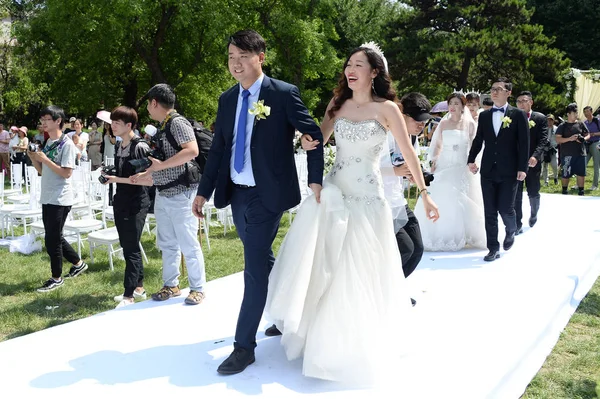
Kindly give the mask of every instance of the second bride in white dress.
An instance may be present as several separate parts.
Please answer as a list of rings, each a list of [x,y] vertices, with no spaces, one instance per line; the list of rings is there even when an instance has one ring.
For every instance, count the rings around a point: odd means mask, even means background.
[[[409,317],[411,303],[405,284],[400,255],[394,233],[392,213],[384,197],[382,178],[379,171],[380,155],[386,143],[388,128],[392,132],[419,187],[424,189],[425,185],[416,154],[410,143],[402,115],[394,101],[396,97],[380,53],[369,47],[360,47],[354,51],[346,62],[344,72],[321,127],[325,141],[334,131],[337,145],[335,165],[325,180],[320,200],[311,195],[302,205],[281,247],[270,277],[266,312],[282,333],[281,341],[289,360],[303,356],[303,374],[310,377],[355,383],[373,383],[380,377],[394,371],[401,352],[411,343],[404,338],[411,325]],[[437,219],[437,207],[427,197],[424,204],[430,218]]]
[[[483,204],[480,179],[468,170],[467,159],[471,144],[476,132],[476,125],[466,104],[466,97],[461,93],[453,93],[448,98],[449,113],[439,124],[433,135],[428,156],[435,179],[429,188],[430,193],[436,200],[443,218],[435,224],[426,220],[424,213],[419,206],[420,198],[415,209],[415,214],[420,224],[425,251],[457,251],[466,247],[486,248],[486,240]]]

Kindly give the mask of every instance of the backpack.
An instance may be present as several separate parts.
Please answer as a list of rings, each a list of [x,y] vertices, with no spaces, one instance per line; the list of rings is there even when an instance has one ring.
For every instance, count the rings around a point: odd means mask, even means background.
[[[192,126],[198,147],[199,151],[198,156],[194,160],[199,167],[201,175],[202,174],[208,158],[208,154],[213,141],[213,133],[199,124],[196,120],[190,118],[186,118]],[[178,152],[182,149],[171,134],[166,134],[166,137],[172,147]],[[177,114],[175,114],[172,119],[184,116]]]

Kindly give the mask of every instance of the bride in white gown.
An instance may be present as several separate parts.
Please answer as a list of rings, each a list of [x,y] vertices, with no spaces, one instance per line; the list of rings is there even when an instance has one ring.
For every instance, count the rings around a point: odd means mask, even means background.
[[[456,251],[467,247],[486,248],[486,240],[482,194],[479,178],[470,172],[467,165],[468,152],[476,132],[476,125],[466,104],[465,96],[461,93],[453,93],[448,97],[449,117],[445,117],[438,126],[432,138],[428,158],[431,164],[431,170],[435,177],[429,189],[432,196],[437,199],[440,211],[445,217],[435,224],[425,220],[425,215],[419,207],[419,200],[415,209],[415,214],[420,223],[424,247],[426,251]]]
[[[378,49],[363,46],[355,50],[345,64],[344,74],[327,109],[326,116],[321,126],[325,142],[334,131],[337,147],[335,164],[325,180],[319,201],[313,195],[303,203],[281,247],[270,278],[266,312],[282,333],[282,344],[289,360],[303,356],[303,375],[337,381],[372,383],[388,364],[381,359],[404,347],[403,334],[409,327],[408,314],[412,307],[405,286],[400,256],[394,234],[392,215],[385,199],[379,166],[380,154],[386,141],[387,129],[391,130],[419,187],[425,188],[416,153],[410,143],[403,118],[394,100],[395,96],[382,55]],[[438,219],[437,208],[425,193],[424,209],[432,219]]]

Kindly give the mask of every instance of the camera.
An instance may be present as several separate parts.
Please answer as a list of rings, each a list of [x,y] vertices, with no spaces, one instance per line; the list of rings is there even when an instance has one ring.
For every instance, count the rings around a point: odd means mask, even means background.
[[[581,142],[579,143],[583,143],[587,140],[585,140],[585,136],[581,134],[578,134],[577,137],[577,141]]]
[[[133,159],[129,161],[130,164],[133,168],[135,174],[143,172],[151,166],[152,162],[148,157],[151,157],[156,159],[160,161],[165,161],[166,157],[164,153],[160,144],[160,138],[156,137],[159,135],[154,135],[149,143],[151,150],[147,157],[138,159]]]
[[[40,145],[36,143],[30,143],[28,146],[28,151],[31,152],[38,152],[40,149]]]
[[[116,176],[116,166],[114,165],[111,165],[107,166],[102,166],[102,172],[106,175],[112,176]],[[100,183],[105,184],[109,181],[108,180],[104,175],[99,175],[98,179]]]
[[[431,183],[434,179],[434,174],[424,171],[423,170],[423,175],[426,186],[430,186]]]

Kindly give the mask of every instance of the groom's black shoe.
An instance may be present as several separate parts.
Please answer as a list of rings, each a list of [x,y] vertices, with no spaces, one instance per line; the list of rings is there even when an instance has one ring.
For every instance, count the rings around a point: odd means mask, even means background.
[[[503,243],[503,249],[506,251],[510,250],[512,247],[514,243],[515,234],[514,233],[506,236]]]
[[[273,336],[278,336],[282,335],[281,331],[277,328],[275,324],[273,324],[273,325],[265,330],[265,335],[270,337]]]
[[[218,373],[226,375],[230,375],[239,373],[245,370],[246,367],[255,362],[254,351],[250,351],[246,349],[239,347],[240,348],[235,348],[231,355],[224,361],[220,365],[217,370]]]
[[[500,255],[498,250],[490,250],[488,254],[482,259],[485,261],[490,262],[500,258]]]
[[[519,235],[523,233],[523,231],[522,227],[519,227],[515,233],[515,237],[517,235]]]

